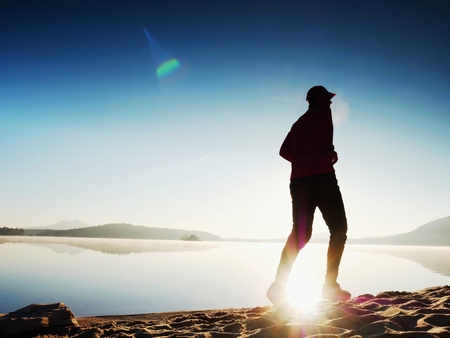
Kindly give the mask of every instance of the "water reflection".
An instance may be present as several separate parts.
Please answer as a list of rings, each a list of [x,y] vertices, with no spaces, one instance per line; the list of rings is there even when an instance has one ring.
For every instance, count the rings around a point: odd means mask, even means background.
[[[351,245],[352,250],[365,251],[374,252],[402,258],[414,261],[427,269],[445,276],[450,277],[450,266],[449,261],[450,247],[433,247],[411,246],[398,246],[376,245]]]
[[[0,236],[0,256],[8,259],[0,259],[0,313],[6,313],[33,303],[49,303],[61,301],[67,304],[77,316],[113,314],[124,314],[268,305],[265,293],[273,278],[283,243],[239,243],[112,239],[11,236]],[[388,290],[399,290],[412,291],[431,286],[449,284],[450,270],[450,248],[430,247],[405,247],[361,245],[348,245],[341,272],[341,282],[355,295],[370,293],[375,294]],[[292,275],[298,274],[298,284],[304,283],[304,272],[308,273],[310,279],[321,285],[325,267],[327,244],[311,244],[302,252]]]
[[[77,255],[86,250],[90,250],[108,254],[121,255],[126,255],[140,253],[163,252],[203,251],[218,247],[220,243],[208,242],[197,242],[162,240],[152,240],[97,238],[80,238],[58,237],[15,236],[0,236],[0,244],[13,243],[18,243],[49,248],[56,253],[61,254]]]
[[[126,255],[139,253],[166,252],[204,251],[219,247],[222,244],[218,242],[197,242],[162,240],[114,239],[98,238],[50,237],[23,236],[0,236],[0,244],[11,243],[19,243],[36,246],[50,248],[54,253],[63,254],[76,255],[81,253],[86,250],[90,250],[108,254],[119,255]],[[450,266],[449,262],[450,252],[450,247],[430,247],[408,246],[366,245],[355,245],[349,244],[346,249],[367,252],[373,252],[396,257],[407,259],[415,262],[427,269],[445,276],[450,277]]]

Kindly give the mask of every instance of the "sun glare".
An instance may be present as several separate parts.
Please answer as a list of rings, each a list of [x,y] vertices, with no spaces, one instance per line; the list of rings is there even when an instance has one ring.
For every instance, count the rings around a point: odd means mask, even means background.
[[[321,295],[322,281],[317,279],[317,277],[313,275],[305,275],[296,274],[291,276],[287,286],[287,290],[288,296],[292,306],[296,309],[302,312],[314,312],[319,302],[322,300]]]

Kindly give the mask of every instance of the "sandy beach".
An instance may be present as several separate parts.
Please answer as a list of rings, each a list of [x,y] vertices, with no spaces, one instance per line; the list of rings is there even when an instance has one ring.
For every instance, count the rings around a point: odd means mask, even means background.
[[[281,338],[286,337],[389,337],[397,336],[408,337],[450,337],[450,286],[438,286],[412,292],[388,291],[373,295],[361,295],[346,302],[338,302],[320,301],[314,310],[302,311],[293,309],[285,312],[278,311],[271,307],[264,307],[174,312],[145,314],[84,317],[73,318],[73,324],[65,327],[48,327],[35,332],[10,334],[0,331],[0,335],[6,337],[39,337],[43,338],[62,337],[94,338],[105,337],[117,338],[122,337],[142,338],[147,337],[202,337],[206,338],[225,337]],[[0,330],[2,329],[2,321],[6,316],[0,317]]]

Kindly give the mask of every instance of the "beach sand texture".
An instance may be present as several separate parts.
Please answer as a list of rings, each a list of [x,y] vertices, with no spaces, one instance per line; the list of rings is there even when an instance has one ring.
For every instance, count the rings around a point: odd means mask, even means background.
[[[136,338],[153,337],[201,337],[208,338],[229,337],[276,338],[293,337],[391,337],[395,336],[408,337],[450,337],[450,286],[429,287],[415,292],[386,291],[375,295],[361,295],[346,302],[337,302],[321,301],[314,311],[302,312],[295,310],[283,313],[271,307],[261,307],[242,309],[230,309],[178,312],[115,316],[82,317],[76,318],[78,325],[56,333],[50,331],[33,336],[42,338],[63,337],[94,338],[103,337],[132,337]]]

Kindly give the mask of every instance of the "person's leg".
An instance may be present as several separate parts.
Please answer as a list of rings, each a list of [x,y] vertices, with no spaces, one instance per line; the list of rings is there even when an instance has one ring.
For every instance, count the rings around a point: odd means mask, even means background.
[[[278,300],[277,298],[281,298],[285,297],[285,289],[291,270],[300,250],[304,247],[311,237],[312,232],[312,228],[315,206],[312,202],[311,180],[306,177],[291,180],[290,188],[292,200],[293,228],[282,251],[276,277],[267,294],[268,297],[275,305]]]
[[[293,223],[292,230],[282,251],[280,262],[277,271],[277,278],[281,281],[287,281],[293,265],[297,257],[299,252],[307,243],[310,239],[312,232],[312,226],[315,206],[312,202],[311,183],[308,177],[303,177],[301,178],[293,179],[290,185],[290,189],[292,201],[292,211]]]
[[[330,237],[327,255],[327,266],[325,278],[325,285],[339,287],[337,281],[339,268],[347,237],[347,221],[342,196],[334,173],[330,174],[321,175],[318,185],[317,204],[328,227],[330,232]]]

